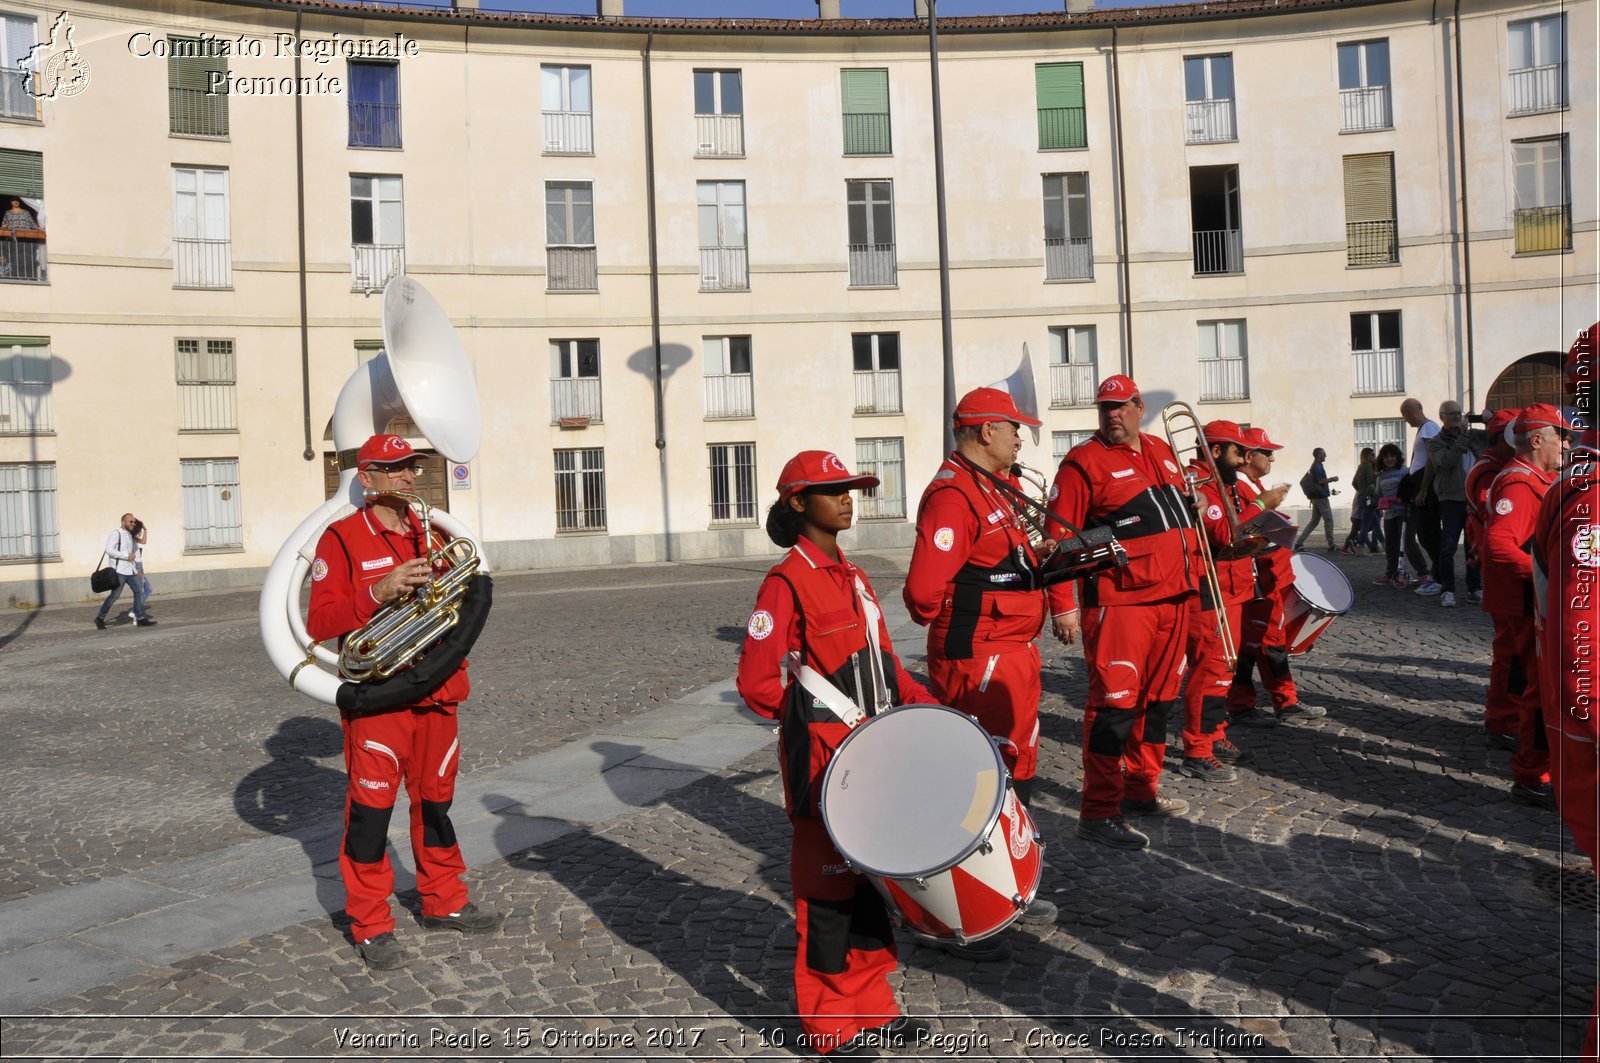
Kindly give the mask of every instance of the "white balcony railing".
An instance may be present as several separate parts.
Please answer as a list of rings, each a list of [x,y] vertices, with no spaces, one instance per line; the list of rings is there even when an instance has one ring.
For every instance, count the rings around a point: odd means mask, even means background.
[[[711,419],[740,419],[753,417],[753,373],[709,375],[705,378],[706,418]]]
[[[236,388],[235,383],[207,381],[201,382],[180,381],[178,388],[180,420],[179,431],[202,432],[237,431]]]
[[[38,118],[38,103],[29,90],[37,91],[38,77],[36,73],[19,68],[0,66],[0,116],[33,120]]]
[[[1093,275],[1092,246],[1089,238],[1056,238],[1046,237],[1045,242],[1046,280],[1091,279]]]
[[[593,127],[591,112],[543,111],[543,154],[593,155]]]
[[[1096,390],[1096,366],[1092,363],[1051,364],[1050,370],[1051,397],[1050,402],[1051,408],[1085,407],[1094,405]]]
[[[1566,71],[1564,62],[1523,68],[1510,71],[1509,78],[1510,99],[1511,103],[1509,113],[1514,115],[1561,109],[1566,108]]]
[[[700,248],[701,291],[741,291],[749,289],[748,255],[745,247]]]
[[[53,433],[55,429],[53,418],[52,385],[47,382],[26,382],[0,381],[0,435],[29,435]]]
[[[404,244],[353,244],[352,249],[352,291],[381,290],[390,279],[404,272]]]
[[[851,287],[893,287],[897,282],[895,244],[848,244],[850,280]]]
[[[1196,275],[1217,274],[1231,274],[1243,272],[1242,232],[1237,229],[1198,231],[1193,232],[1194,270]]]
[[[1354,375],[1352,394],[1357,396],[1370,395],[1401,394],[1404,390],[1403,363],[1400,349],[1359,350],[1353,351]]]
[[[601,382],[599,377],[576,377],[551,379],[551,424],[574,420],[586,420],[592,423],[602,422],[601,393]]]
[[[1187,131],[1186,142],[1190,144],[1225,142],[1237,140],[1234,99],[1187,101]]]
[[[1200,362],[1201,401],[1222,401],[1245,400],[1249,398],[1247,378],[1247,361],[1241,358],[1206,359]]]
[[[228,289],[232,287],[231,264],[231,241],[227,239],[210,239],[174,237],[174,288]]]
[[[6,231],[0,231],[0,281],[46,282],[47,278],[46,244],[44,240],[25,237]]]
[[[898,370],[859,370],[854,372],[855,388],[855,414],[867,414],[898,413],[902,411],[901,378]]]
[[[1341,131],[1346,133],[1382,130],[1392,128],[1391,94],[1389,85],[1340,89],[1342,116]]]
[[[547,248],[547,289],[551,291],[594,291],[598,289],[597,253],[594,247],[551,246]]]
[[[695,156],[713,158],[742,157],[744,153],[743,126],[742,115],[697,114],[695,118],[697,141]]]

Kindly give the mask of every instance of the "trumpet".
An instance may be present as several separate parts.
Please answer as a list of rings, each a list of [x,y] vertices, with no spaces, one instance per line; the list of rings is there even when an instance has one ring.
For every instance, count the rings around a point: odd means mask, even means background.
[[[1186,454],[1195,456],[1206,470],[1204,476],[1191,472],[1187,463],[1183,465],[1184,489],[1197,509],[1204,504],[1198,489],[1209,482],[1225,488],[1196,414],[1187,403],[1175,400],[1162,409],[1161,418],[1167,440],[1178,460],[1184,463]],[[1231,673],[1237,664],[1237,646],[1223,603],[1216,561],[1204,528],[1197,517],[1196,527],[1207,590],[1214,608],[1215,622],[1227,670]],[[1230,527],[1237,534],[1239,523],[1229,497],[1230,491],[1219,489],[1224,515]],[[1180,444],[1179,433],[1187,436],[1192,433],[1192,441]]]

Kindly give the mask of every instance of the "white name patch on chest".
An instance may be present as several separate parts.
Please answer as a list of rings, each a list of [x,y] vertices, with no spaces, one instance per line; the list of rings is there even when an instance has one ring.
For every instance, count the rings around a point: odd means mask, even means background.
[[[391,557],[387,557],[364,561],[361,565],[363,571],[371,571],[394,566],[395,559]]]

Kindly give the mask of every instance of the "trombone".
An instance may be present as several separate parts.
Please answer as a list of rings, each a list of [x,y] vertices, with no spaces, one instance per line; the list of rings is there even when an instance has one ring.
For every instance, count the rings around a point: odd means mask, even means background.
[[[1167,440],[1183,468],[1184,489],[1197,511],[1205,505],[1198,491],[1205,484],[1217,483],[1224,516],[1233,534],[1238,537],[1239,521],[1203,432],[1197,415],[1190,404],[1174,400],[1162,409],[1161,418]],[[1214,609],[1217,631],[1227,669],[1231,673],[1237,664],[1237,647],[1222,598],[1216,562],[1203,522],[1196,512],[1195,523],[1206,584]],[[1197,459],[1206,471],[1203,475],[1195,474],[1185,456]],[[1249,556],[1229,550],[1231,557]],[[1180,434],[1186,442],[1180,442]]]

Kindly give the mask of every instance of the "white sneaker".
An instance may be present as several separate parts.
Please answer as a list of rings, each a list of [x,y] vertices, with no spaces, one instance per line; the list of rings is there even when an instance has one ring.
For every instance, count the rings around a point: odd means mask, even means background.
[[[1457,603],[1454,593],[1446,591],[1441,594],[1441,599],[1440,603],[1441,607],[1456,607]]]
[[[1421,584],[1414,593],[1421,596],[1432,596],[1440,594],[1442,590],[1442,586],[1430,578]]]

